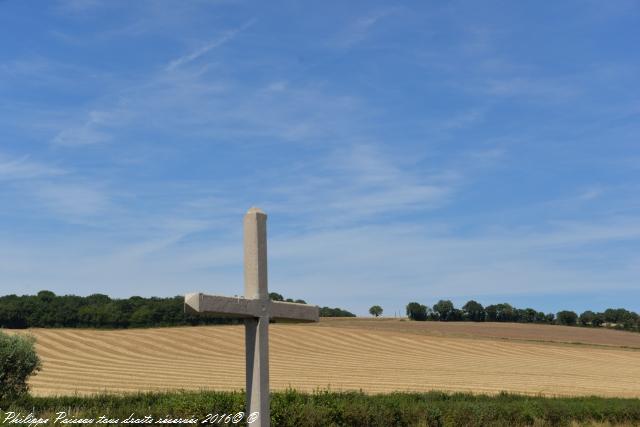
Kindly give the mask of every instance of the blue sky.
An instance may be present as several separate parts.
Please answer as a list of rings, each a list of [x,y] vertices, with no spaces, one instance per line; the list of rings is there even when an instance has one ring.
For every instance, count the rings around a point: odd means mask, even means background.
[[[485,304],[505,301],[546,311],[598,309],[616,305],[640,311],[640,21],[640,6],[636,1],[490,2],[365,2],[135,1],[66,0],[36,3],[0,0],[0,275],[0,294],[52,290],[56,293],[163,296],[199,291],[230,295],[242,292],[242,215],[253,204],[269,213],[270,289],[314,304],[345,307],[361,315],[377,303],[391,316],[413,300],[430,305],[444,297],[460,305],[472,297]]]

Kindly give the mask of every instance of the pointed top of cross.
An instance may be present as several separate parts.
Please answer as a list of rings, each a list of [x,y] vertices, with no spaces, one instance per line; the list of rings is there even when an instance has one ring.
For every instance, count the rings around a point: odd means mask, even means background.
[[[252,206],[247,212],[247,214],[257,213],[266,215],[264,211],[258,207]]]

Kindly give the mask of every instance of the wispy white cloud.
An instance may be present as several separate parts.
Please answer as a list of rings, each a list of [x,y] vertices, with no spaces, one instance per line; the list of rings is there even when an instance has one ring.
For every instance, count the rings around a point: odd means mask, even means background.
[[[41,94],[65,88],[76,91],[82,90],[95,81],[106,79],[107,73],[103,70],[97,70],[75,63],[59,60],[42,54],[25,54],[0,63],[0,88],[6,88],[10,93],[18,87],[24,90],[35,90]],[[14,100],[14,104],[23,105],[29,103],[32,108],[40,110],[44,105],[31,103],[28,99]]]
[[[217,77],[218,65],[198,67],[185,66],[151,76],[146,84],[129,90],[118,100],[136,120],[166,128],[179,129],[186,135],[198,134],[200,138],[208,135],[226,139],[240,137],[261,140],[268,138],[273,141],[284,141],[309,144],[321,140],[338,142],[367,126],[365,119],[370,111],[360,99],[344,94],[331,92],[322,83],[292,83],[281,81],[256,88],[243,86],[232,80],[223,80]]]
[[[339,46],[346,48],[351,47],[365,40],[372,30],[380,21],[397,12],[398,8],[389,8],[391,9],[380,10],[369,13],[358,18],[340,35],[337,41]]]
[[[16,59],[0,63],[0,73],[9,76],[14,76],[18,75],[27,76],[32,76],[37,74],[41,74],[47,71],[50,71],[51,65],[50,61],[41,57],[34,57],[36,58],[24,59]]]
[[[482,26],[467,27],[465,32],[467,36],[462,43],[462,49],[466,52],[473,55],[483,55],[492,52],[495,45],[496,30],[494,29]]]
[[[271,92],[281,92],[286,90],[288,86],[287,82],[285,81],[276,81],[274,82],[269,84],[265,89],[266,91]]]
[[[109,135],[95,129],[89,124],[82,125],[84,126],[64,130],[57,134],[52,141],[55,145],[72,147],[76,146],[91,145],[102,143],[109,140]]]
[[[218,76],[228,74],[229,66],[223,62],[209,62],[196,66],[194,62],[216,47],[228,42],[256,21],[252,20],[188,55],[175,59],[168,65],[150,72],[145,78],[119,82],[116,88],[102,98],[84,118],[74,123],[67,119],[51,140],[54,145],[71,147],[95,145],[118,140],[113,134],[126,124],[135,122],[137,127],[181,130],[183,138],[190,136],[224,138],[248,137],[259,140],[268,139],[307,143],[331,139],[337,144],[354,133],[360,133],[368,124],[369,109],[359,98],[345,94],[332,92],[322,83],[314,82],[296,83],[282,79],[258,88],[239,84],[230,78],[224,79]]]
[[[298,83],[279,81],[259,88],[241,88],[231,83],[229,91],[213,100],[203,98],[196,92],[183,94],[193,102],[205,105],[196,115],[192,115],[191,119],[201,119],[200,124],[211,123],[224,130],[225,135],[236,137],[268,138],[272,140],[308,144],[319,143],[340,144],[347,138],[351,139],[353,134],[361,134],[368,125],[367,119],[372,112],[360,98],[342,93],[335,93],[321,83]]]
[[[603,187],[599,186],[595,186],[587,189],[578,196],[578,199],[586,201],[593,200],[600,197],[605,193],[605,189]]]
[[[467,110],[438,122],[436,125],[444,131],[462,129],[467,128],[483,121],[487,111],[487,107],[483,107],[481,108],[475,108]]]
[[[47,182],[49,183],[39,183],[34,190],[34,194],[44,205],[48,209],[56,215],[71,222],[105,213],[112,205],[110,199],[105,190],[95,186],[77,183]]]
[[[109,141],[111,137],[108,129],[114,126],[123,124],[127,118],[127,114],[124,110],[115,109],[111,110],[93,110],[88,113],[88,118],[80,125],[68,127],[62,130],[52,139],[52,143],[57,146],[76,147],[100,144]]]
[[[531,96],[537,98],[552,99],[560,101],[565,101],[569,99],[574,98],[580,93],[580,89],[568,81],[554,81],[521,77],[512,77],[514,78],[496,79],[492,79],[486,82],[485,90],[488,94],[503,96],[515,96],[522,95]]]
[[[245,23],[239,28],[227,31],[221,36],[205,44],[194,51],[188,54],[173,60],[166,66],[166,70],[170,71],[187,64],[201,57],[213,49],[217,48],[227,43],[235,38],[239,34],[255,24],[256,20],[252,19]]]
[[[466,159],[473,163],[475,167],[482,166],[489,166],[502,159],[503,159],[506,154],[506,150],[495,145],[495,147],[482,150],[473,150],[466,152]]]
[[[25,155],[19,158],[13,158],[0,154],[0,182],[6,181],[11,184],[4,187],[5,195],[20,196],[12,208],[17,211],[24,209],[31,216],[36,216],[49,219],[56,218],[60,221],[70,223],[86,222],[89,218],[104,215],[113,207],[107,189],[98,185],[88,184],[69,169],[65,169],[42,162],[31,161],[29,155]]]
[[[62,175],[66,173],[64,169],[51,166],[30,160],[30,156],[26,155],[19,158],[11,158],[0,153],[0,180],[23,180]]]
[[[72,13],[77,14],[86,13],[102,6],[106,3],[102,0],[59,0],[56,2],[59,10],[66,13]]]
[[[432,174],[419,174],[414,170],[418,167],[406,161],[404,165],[397,164],[389,153],[383,153],[373,144],[364,144],[360,143],[334,150],[318,163],[301,167],[302,173],[288,184],[274,186],[270,192],[273,198],[268,207],[277,212],[291,211],[300,214],[304,213],[308,225],[323,226],[334,224],[347,224],[360,221],[367,221],[394,212],[409,212],[429,210],[442,206],[454,192],[457,182],[455,174],[447,174],[443,171],[434,169]]]

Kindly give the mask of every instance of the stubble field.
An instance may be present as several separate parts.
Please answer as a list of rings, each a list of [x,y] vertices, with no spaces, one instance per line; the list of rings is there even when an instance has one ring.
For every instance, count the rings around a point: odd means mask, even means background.
[[[640,397],[640,335],[617,331],[537,325],[405,322],[394,319],[323,319],[318,325],[298,325],[276,324],[270,326],[270,364],[272,389],[294,388],[303,391],[329,388],[333,390],[362,390],[369,393],[436,390],[484,393],[508,392],[564,396],[593,395],[616,397]],[[37,349],[43,361],[43,370],[30,381],[34,395],[182,389],[238,390],[244,388],[244,326],[212,326],[104,331],[69,329],[35,329],[27,331],[37,338]]]

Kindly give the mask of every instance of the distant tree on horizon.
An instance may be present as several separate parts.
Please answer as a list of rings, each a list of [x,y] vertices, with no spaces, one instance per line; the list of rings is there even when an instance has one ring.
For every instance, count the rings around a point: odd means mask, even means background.
[[[556,318],[557,316],[558,323],[562,325],[572,326],[576,325],[578,318],[577,314],[572,311],[564,310],[559,312],[558,312]]]
[[[640,317],[638,313],[621,308],[614,309],[610,308],[602,312],[585,311],[579,317],[575,312],[566,310],[555,313],[546,313],[530,308],[519,309],[507,303],[493,304],[484,307],[475,300],[468,301],[461,309],[457,309],[450,300],[440,300],[431,308],[416,302],[410,302],[407,306],[407,316],[412,320],[453,321],[465,320],[470,321],[505,322],[574,325],[596,327],[603,326],[623,330],[640,332]]]
[[[375,305],[371,307],[370,306],[369,313],[372,315],[376,317],[378,317],[383,313],[383,309],[382,307],[378,305]]]
[[[416,302],[410,302],[406,307],[406,313],[410,320],[421,321],[427,321],[427,306],[423,305]]]
[[[451,300],[440,300],[435,304],[431,307],[436,314],[437,312],[438,320],[443,321],[448,321],[452,320],[453,315],[455,308]]]
[[[484,308],[487,315],[486,320],[496,322],[514,322],[518,320],[518,315],[517,311],[514,307],[507,303],[499,303],[501,304],[490,305]]]
[[[476,322],[480,322],[485,321],[486,313],[483,306],[479,303],[474,300],[469,300],[462,308],[465,320],[470,320]]]
[[[593,311],[589,310],[586,311],[582,313],[581,313],[578,319],[579,319],[581,325],[584,326],[588,326],[593,325],[593,323],[596,317],[596,315]]]
[[[284,301],[284,297],[280,294],[275,292],[270,292],[269,295],[270,300],[277,301]]]

